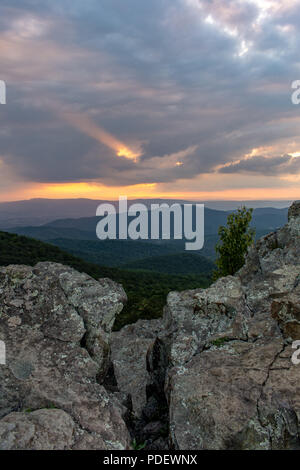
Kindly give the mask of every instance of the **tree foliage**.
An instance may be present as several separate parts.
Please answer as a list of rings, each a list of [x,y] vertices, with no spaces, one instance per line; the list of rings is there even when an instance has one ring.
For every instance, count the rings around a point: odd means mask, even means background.
[[[246,255],[249,247],[254,243],[255,230],[249,227],[252,217],[253,209],[248,209],[244,206],[235,212],[229,215],[227,219],[227,226],[220,226],[219,231],[219,241],[216,246],[217,260],[216,259],[217,269],[214,273],[214,279],[216,279],[223,276],[235,274],[244,264]]]
[[[168,274],[141,270],[128,270],[103,266],[99,264],[94,264],[66,252],[53,245],[30,238],[0,231],[0,267],[15,264],[33,265],[42,261],[50,261],[70,266],[81,272],[85,272],[96,279],[107,277],[123,285],[128,297],[128,301],[121,313],[117,317],[114,329],[119,329],[127,324],[136,322],[139,318],[150,319],[161,317],[168,292],[175,290],[183,290],[208,287],[211,282],[211,273],[207,274],[183,275]]]

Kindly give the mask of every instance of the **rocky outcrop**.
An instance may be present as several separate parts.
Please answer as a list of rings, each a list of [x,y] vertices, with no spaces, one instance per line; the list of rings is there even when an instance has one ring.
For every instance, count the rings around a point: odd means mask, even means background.
[[[124,449],[130,446],[130,437],[123,418],[124,409],[117,399],[109,394],[101,384],[106,374],[110,361],[110,342],[111,330],[115,317],[122,309],[126,296],[122,287],[107,279],[95,280],[68,267],[51,263],[40,263],[33,268],[26,266],[11,266],[0,269],[0,340],[5,341],[7,355],[6,366],[0,366],[0,449]]]
[[[291,360],[292,352],[291,343],[300,337],[300,202],[290,207],[288,224],[282,229],[263,238],[251,249],[244,267],[235,275],[220,279],[208,289],[169,294],[164,319],[165,325],[169,331],[162,340],[168,354],[168,373],[165,388],[169,404],[170,438],[173,447],[183,449],[300,449],[299,431],[300,409],[300,366],[294,365]]]
[[[161,323],[142,322],[126,328],[116,334],[113,355],[118,387],[131,394],[137,412],[143,415],[152,399],[147,390],[164,388],[169,410],[169,448],[178,449],[300,449],[299,431],[300,409],[300,367],[292,363],[292,342],[300,338],[300,202],[293,204],[289,211],[289,221],[285,227],[263,238],[250,250],[243,268],[235,275],[220,279],[209,288],[182,292],[173,292],[169,294]],[[144,424],[144,428],[138,430],[141,437],[151,443],[151,437],[146,431],[155,427],[155,423]],[[133,365],[125,370],[125,363]]]

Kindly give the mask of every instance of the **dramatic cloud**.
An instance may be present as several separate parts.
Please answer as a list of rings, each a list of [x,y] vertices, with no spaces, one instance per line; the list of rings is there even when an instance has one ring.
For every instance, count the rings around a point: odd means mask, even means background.
[[[250,158],[234,163],[224,166],[219,169],[219,172],[224,173],[257,173],[263,175],[300,175],[300,158],[297,158],[290,155],[284,155],[277,157],[271,157],[257,156]]]
[[[300,78],[299,49],[300,0],[277,1],[273,0],[132,0],[50,0],[2,0],[0,7],[0,47],[1,79],[7,82],[7,105],[0,107],[0,198],[7,188],[7,181],[13,186],[36,184],[91,183],[113,187],[140,185],[153,185],[163,191],[186,192],[200,184],[208,191],[221,191],[239,187],[242,174],[248,174],[243,183],[254,189],[260,174],[259,186],[267,188],[292,188],[300,173],[300,159],[291,156],[300,151],[300,108],[291,104],[291,82]],[[256,148],[271,148],[268,153],[254,153]]]

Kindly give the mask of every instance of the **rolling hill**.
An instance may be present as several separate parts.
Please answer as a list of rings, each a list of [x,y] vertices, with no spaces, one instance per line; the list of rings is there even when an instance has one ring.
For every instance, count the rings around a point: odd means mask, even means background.
[[[177,275],[180,274],[184,275],[195,274],[204,275],[206,274],[210,276],[215,267],[214,263],[208,259],[198,254],[186,252],[184,253],[178,253],[161,256],[154,256],[129,263],[121,267],[127,269],[131,269],[157,272]]]
[[[38,227],[34,226],[16,227],[6,230],[10,232],[31,237],[51,243],[74,255],[78,256],[94,263],[98,263],[113,267],[135,262],[144,258],[149,258],[153,256],[160,256],[173,253],[184,252],[184,240],[149,240],[125,241],[113,240],[99,241],[96,236],[96,227],[99,217],[86,217],[84,218],[72,218],[55,220]],[[218,230],[220,225],[225,225],[229,212],[213,210],[205,208],[205,241],[203,249],[197,253],[214,261],[215,257],[215,246],[218,240]],[[257,239],[258,238],[284,225],[287,219],[287,209],[265,208],[254,209],[251,226],[256,228]]]
[[[34,237],[44,240],[48,240],[56,238],[89,239],[97,240],[96,233],[96,227],[100,217],[91,217],[58,219],[39,226],[23,226],[7,227],[6,231]],[[253,211],[251,226],[256,228],[257,231],[266,231],[274,230],[284,225],[287,221],[287,217],[288,209],[264,208],[258,208]],[[228,215],[233,211],[222,211],[205,208],[205,222],[204,227],[206,236],[217,234],[220,226],[226,224]],[[148,217],[150,222],[150,214]]]
[[[128,302],[122,312],[117,318],[115,325],[115,329],[119,329],[126,324],[135,322],[140,318],[144,318],[148,319],[160,317],[166,301],[167,294],[172,290],[180,290],[191,289],[199,287],[207,287],[211,282],[209,276],[201,275],[170,275],[154,272],[146,272],[105,267],[88,262],[63,251],[59,248],[43,242],[23,236],[4,232],[0,232],[0,266],[6,266],[10,264],[19,264],[34,265],[41,261],[50,261],[64,264],[72,267],[80,272],[84,272],[97,279],[103,277],[108,277],[122,284],[128,296]]]
[[[132,261],[136,261],[154,256],[160,256],[174,253],[174,246],[167,244],[157,244],[151,243],[130,241],[108,240],[103,242],[91,240],[75,240],[64,238],[50,240],[50,243],[74,255],[93,263],[113,267],[120,267]]]

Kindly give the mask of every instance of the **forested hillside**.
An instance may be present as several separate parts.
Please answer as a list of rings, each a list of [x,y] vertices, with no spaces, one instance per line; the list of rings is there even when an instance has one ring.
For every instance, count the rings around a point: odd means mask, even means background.
[[[194,274],[204,275],[206,274],[210,275],[215,267],[214,263],[208,259],[196,253],[184,252],[186,253],[179,253],[160,256],[154,256],[129,263],[123,267],[127,269],[140,269],[148,271],[152,271],[169,274],[174,274],[176,275],[181,274],[185,275]]]
[[[121,266],[131,262],[154,256],[160,256],[174,253],[175,249],[171,244],[165,243],[153,243],[140,241],[122,240],[107,240],[103,241],[97,240],[80,240],[64,238],[49,240],[50,243],[73,255],[84,259],[92,263],[113,267],[121,267]]]
[[[172,290],[182,290],[208,286],[210,282],[209,276],[201,275],[170,275],[152,272],[119,269],[102,266],[87,262],[64,251],[52,245],[30,238],[4,232],[0,232],[0,265],[5,266],[11,264],[19,264],[34,265],[41,261],[49,261],[61,263],[72,267],[81,272],[85,272],[95,278],[108,277],[122,284],[128,296],[128,302],[123,311],[119,316],[115,324],[115,328],[117,329],[128,323],[134,322],[140,318],[144,318],[148,319],[160,317],[166,300],[166,295]]]

